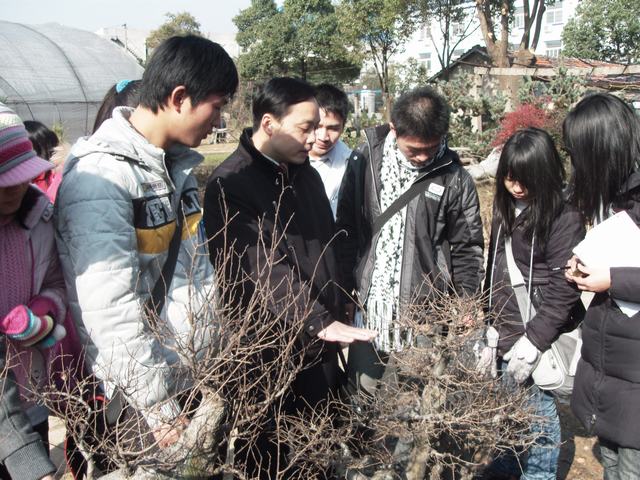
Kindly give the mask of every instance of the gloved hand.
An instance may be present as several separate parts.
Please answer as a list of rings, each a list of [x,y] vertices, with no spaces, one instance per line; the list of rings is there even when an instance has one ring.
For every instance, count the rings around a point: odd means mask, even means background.
[[[0,322],[0,332],[19,345],[25,347],[35,346],[39,348],[49,348],[66,335],[66,330],[60,325],[56,325],[51,316],[47,315],[37,316],[29,308],[24,305],[18,305],[11,310]]]
[[[475,348],[477,357],[476,371],[482,375],[490,374],[492,378],[497,378],[497,349],[499,334],[497,330],[492,326],[489,326],[485,334],[486,344],[481,345],[477,344]]]
[[[512,375],[515,381],[519,384],[523,383],[531,374],[537,365],[540,356],[540,352],[524,334],[516,342],[508,352],[504,355],[503,359],[508,362],[506,373]]]

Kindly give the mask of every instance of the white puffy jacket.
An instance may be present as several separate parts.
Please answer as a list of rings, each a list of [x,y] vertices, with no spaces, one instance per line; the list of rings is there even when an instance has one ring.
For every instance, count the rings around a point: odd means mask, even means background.
[[[174,396],[188,384],[180,355],[203,347],[202,339],[211,339],[215,329],[213,314],[214,282],[213,269],[209,261],[203,231],[200,226],[201,212],[195,179],[190,173],[203,157],[187,147],[177,145],[166,152],[151,144],[132,127],[128,120],[133,109],[119,108],[114,111],[114,118],[106,121],[93,136],[79,140],[73,147],[66,163],[55,211],[56,238],[69,294],[71,312],[87,349],[87,355],[95,374],[104,381],[109,396],[116,385],[132,405],[142,411],[152,426],[175,417],[180,410]],[[177,264],[165,305],[158,323],[162,335],[152,333],[142,309],[161,273],[175,228],[176,209],[181,196],[186,217]]]

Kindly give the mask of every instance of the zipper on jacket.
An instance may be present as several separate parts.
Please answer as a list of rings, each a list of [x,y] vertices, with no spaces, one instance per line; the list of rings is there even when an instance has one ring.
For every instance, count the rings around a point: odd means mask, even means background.
[[[599,331],[600,335],[600,358],[598,367],[592,365],[595,371],[596,379],[592,387],[594,398],[593,403],[591,406],[591,411],[596,412],[599,410],[600,400],[600,388],[604,378],[604,340],[605,334],[604,330],[605,320],[601,318]],[[588,434],[590,435],[594,433],[597,417],[596,413],[592,413],[588,418]]]
[[[166,153],[163,154],[162,164],[164,168],[164,173],[166,177],[165,181],[168,180],[168,184],[172,187],[174,191],[178,191],[170,171],[167,165],[166,157]]]
[[[396,316],[395,320],[399,319],[401,314],[400,309],[400,300],[402,297],[402,288],[404,284],[404,280],[406,275],[405,267],[405,261],[404,254],[402,254],[401,265],[400,277],[399,282],[399,289],[398,304],[395,310]],[[409,211],[409,204],[407,204],[405,212],[405,217],[404,222],[405,226],[404,233],[404,237],[402,240],[402,248],[403,252],[405,251],[406,235],[406,231],[407,219]],[[415,246],[414,249],[415,252]]]
[[[373,165],[373,151],[367,129],[364,133],[369,153],[369,168],[370,168],[375,195],[374,196],[379,210],[381,209],[376,181]],[[369,277],[375,267],[376,251],[375,251],[380,232],[377,232],[371,240],[371,246],[373,258],[373,267],[367,275]],[[371,277],[367,279],[368,286],[365,293],[361,296],[359,291],[358,296],[360,297],[360,301],[364,304],[368,298],[371,287]],[[362,186],[363,194],[363,203],[365,202],[364,198],[365,194],[365,186],[364,182]],[[370,259],[366,258],[365,261],[365,268],[366,266],[366,262]],[[363,278],[364,276],[364,270],[363,272]]]
[[[29,251],[31,262],[31,272],[30,293],[30,297],[33,297],[35,295],[36,271],[36,267],[35,256],[32,239],[31,235],[31,231],[29,229],[28,245],[29,243]],[[60,323],[62,323],[62,319],[59,319]]]
[[[597,378],[596,384],[594,386],[595,403],[594,407],[596,407],[595,411],[599,411],[600,401],[600,388],[604,380],[605,375],[604,370],[605,338],[605,328],[606,324],[605,319],[601,317],[600,320],[600,353],[599,368],[596,372]],[[595,427],[596,415],[594,412],[591,419],[592,422],[591,427]]]
[[[594,431],[597,418],[596,413],[592,414],[589,420],[589,426],[588,431],[589,435],[592,435]]]

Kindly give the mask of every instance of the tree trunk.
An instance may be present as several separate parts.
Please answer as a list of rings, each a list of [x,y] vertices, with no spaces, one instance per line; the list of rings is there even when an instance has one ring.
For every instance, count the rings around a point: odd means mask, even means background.
[[[542,21],[543,15],[546,9],[544,1],[540,0],[536,14],[535,21],[535,27],[533,39],[531,42],[530,48],[534,52],[537,47],[540,35],[542,25]]]
[[[500,57],[496,63],[498,67],[509,67],[510,64],[508,56],[509,38],[509,0],[503,0],[501,6],[500,18],[501,30],[501,38],[499,44],[500,49],[499,53]]]
[[[520,50],[529,48],[529,43],[530,31],[532,23],[529,7],[529,0],[523,0],[523,7],[524,27],[524,31],[521,40],[519,48]],[[537,5],[540,0],[534,0],[534,12],[537,7]]]
[[[225,403],[215,392],[203,392],[203,398],[188,426],[176,444],[168,448],[159,451],[159,460],[164,465],[173,464],[177,466],[176,470],[170,477],[141,467],[130,475],[124,470],[117,470],[99,478],[107,480],[123,480],[131,478],[138,480],[166,480],[170,478],[189,478],[183,470],[190,458],[195,458],[199,455],[205,455],[217,448],[218,437],[217,433],[222,426],[225,415]],[[202,472],[204,477],[208,476],[206,470]]]
[[[412,450],[406,471],[406,480],[422,480],[425,478],[427,467],[427,463],[431,454],[431,447],[428,440],[425,440],[413,446]]]
[[[500,41],[497,41],[495,35],[495,28],[490,9],[489,0],[476,0],[476,9],[480,24],[481,29],[487,50],[493,65],[497,67],[509,67],[509,61],[507,53],[508,45],[508,4],[503,0],[500,18],[501,28],[501,36]]]
[[[389,56],[387,50],[383,47],[382,58],[382,93],[384,109],[384,117],[386,122],[390,122],[391,118],[391,108],[392,102],[390,93],[389,88]]]
[[[384,108],[385,112],[384,113],[385,122],[387,122],[387,123],[391,121],[391,117],[392,101],[390,93],[388,91],[383,93]]]

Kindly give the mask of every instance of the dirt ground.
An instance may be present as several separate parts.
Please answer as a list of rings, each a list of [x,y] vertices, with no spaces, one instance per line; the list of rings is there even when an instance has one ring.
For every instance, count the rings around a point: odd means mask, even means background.
[[[209,143],[206,139],[200,146],[195,149],[199,152],[204,155],[214,153],[231,153],[236,149],[238,144],[237,141],[230,141],[222,143]]]

